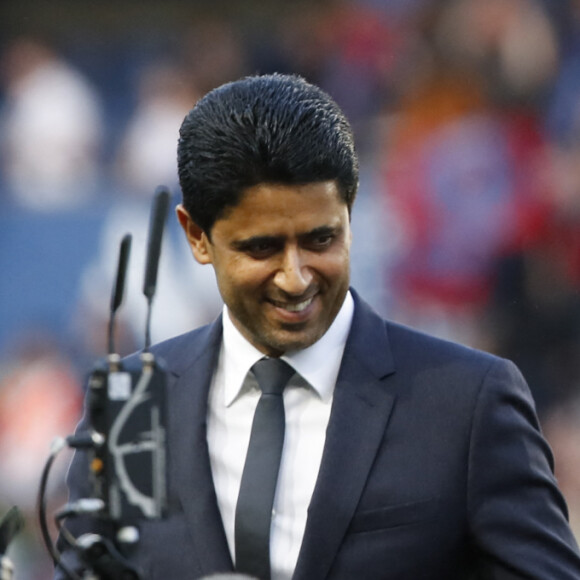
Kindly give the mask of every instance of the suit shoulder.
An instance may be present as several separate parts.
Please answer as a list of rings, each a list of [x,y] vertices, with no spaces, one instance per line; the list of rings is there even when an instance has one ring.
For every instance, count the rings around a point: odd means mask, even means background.
[[[198,342],[206,342],[211,331],[215,323],[213,323],[192,330],[157,343],[151,347],[151,351],[155,354],[160,356],[189,347]]]
[[[355,313],[348,344],[349,350],[378,375],[395,370],[400,373],[409,373],[413,375],[429,370],[429,372],[448,370],[454,372],[471,373],[481,376],[492,367],[503,368],[508,365],[508,361],[490,353],[455,342],[428,334],[423,331],[383,318],[353,292],[355,299]]]
[[[451,404],[459,405],[462,400],[471,408],[483,392],[495,398],[501,393],[509,392],[529,402],[531,398],[527,384],[520,370],[513,362],[490,353],[451,341],[436,337],[399,324],[387,322],[387,330],[395,362],[396,374],[405,391],[416,389],[421,392],[436,392],[439,398]]]
[[[207,349],[217,347],[221,338],[221,320],[219,317],[217,320],[209,324],[152,345],[149,350],[155,357],[155,358],[169,366],[171,370],[180,370],[181,367],[190,364]],[[129,364],[138,360],[143,351],[138,351],[125,359],[126,363]]]
[[[431,335],[419,330],[391,321],[385,321],[387,331],[393,351],[399,361],[408,357],[412,360],[432,360],[443,361],[456,360],[487,367],[494,363],[503,362],[509,362],[494,354],[446,339]]]

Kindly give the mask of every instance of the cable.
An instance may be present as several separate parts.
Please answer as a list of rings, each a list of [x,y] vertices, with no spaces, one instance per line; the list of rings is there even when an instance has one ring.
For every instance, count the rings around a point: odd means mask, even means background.
[[[65,440],[61,438],[56,438],[51,445],[51,452],[46,462],[42,472],[38,498],[38,516],[43,539],[46,547],[53,560],[54,565],[58,564],[59,557],[58,553],[52,541],[48,528],[46,513],[46,489],[50,470],[59,452],[63,449],[66,444]]]
[[[54,522],[61,537],[71,547],[75,549],[78,548],[76,539],[65,526],[62,525],[63,520],[70,516],[87,515],[87,514],[94,515],[102,512],[105,507],[104,501],[97,498],[87,498],[68,503],[55,514],[54,518]]]
[[[38,496],[38,516],[42,537],[46,547],[53,561],[55,567],[60,567],[67,577],[73,580],[82,580],[79,576],[67,567],[62,560],[61,556],[53,542],[48,527],[46,511],[46,490],[50,471],[57,456],[66,445],[66,439],[59,437],[51,443],[51,452],[46,462],[42,472]]]

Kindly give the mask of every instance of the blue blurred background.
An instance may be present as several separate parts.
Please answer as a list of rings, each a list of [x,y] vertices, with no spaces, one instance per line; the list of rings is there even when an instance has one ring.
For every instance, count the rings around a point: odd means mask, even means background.
[[[146,301],[141,292],[150,203],[157,184],[168,185],[179,203],[174,153],[180,121],[200,96],[221,83],[252,73],[295,72],[325,88],[345,110],[355,129],[361,161],[361,188],[354,212],[353,284],[384,316],[512,359],[521,367],[532,389],[544,431],[554,449],[557,475],[567,499],[574,531],[580,536],[580,6],[579,0],[343,0],[313,1],[187,0],[17,1],[0,6],[0,515],[16,503],[25,512],[28,526],[12,549],[17,580],[43,580],[52,577],[48,557],[41,548],[34,511],[40,473],[53,436],[71,433],[80,411],[84,376],[106,349],[107,317],[120,240],[126,232],[134,235],[128,291],[117,325],[117,349],[124,355],[143,345]],[[211,270],[195,264],[171,214],[165,238],[152,322],[152,339],[157,341],[211,320],[221,307]],[[69,457],[63,457],[52,480],[49,507],[57,507],[66,500],[61,482]]]

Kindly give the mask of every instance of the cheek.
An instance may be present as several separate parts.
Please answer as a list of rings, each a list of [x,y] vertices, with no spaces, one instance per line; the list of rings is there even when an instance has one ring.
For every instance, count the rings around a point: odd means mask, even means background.
[[[327,256],[325,260],[319,264],[317,269],[323,277],[324,276],[328,281],[336,282],[349,279],[349,271],[350,267],[349,254],[348,249],[346,249],[331,256]]]
[[[232,258],[228,263],[226,267],[216,268],[216,272],[219,286],[222,293],[227,292],[234,300],[239,301],[257,296],[258,289],[266,283],[270,274],[269,271],[262,263],[248,260]]]

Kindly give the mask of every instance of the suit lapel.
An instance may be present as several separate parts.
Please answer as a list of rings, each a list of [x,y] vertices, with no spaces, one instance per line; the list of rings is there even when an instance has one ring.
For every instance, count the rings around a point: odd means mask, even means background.
[[[176,380],[171,398],[170,419],[177,430],[170,441],[174,449],[173,464],[170,468],[174,484],[189,525],[190,533],[193,540],[202,572],[207,575],[213,572],[231,570],[232,564],[213,483],[206,433],[207,424],[206,420],[208,391],[217,361],[221,339],[221,318],[198,332],[195,338],[183,343],[188,352],[182,352],[175,360],[187,360],[188,364],[182,369],[176,371]]]
[[[305,533],[294,577],[295,580],[326,577],[349,525],[366,482],[377,451],[382,441],[394,399],[386,385],[386,377],[395,371],[384,322],[353,293],[356,306],[352,329],[346,347],[334,395],[333,403],[319,475],[309,509]]]

